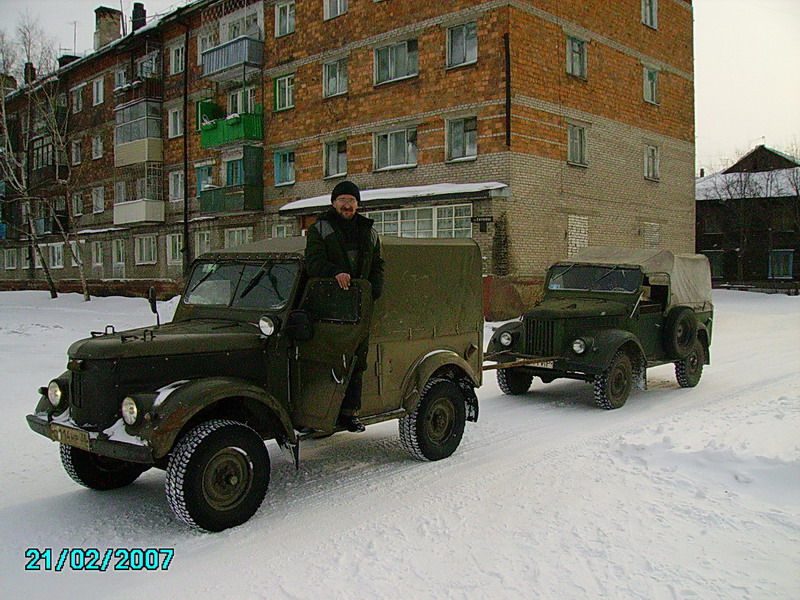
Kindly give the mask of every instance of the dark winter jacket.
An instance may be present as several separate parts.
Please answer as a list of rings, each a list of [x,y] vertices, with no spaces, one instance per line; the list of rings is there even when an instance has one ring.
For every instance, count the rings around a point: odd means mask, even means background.
[[[334,277],[340,273],[349,273],[351,277],[367,279],[371,283],[373,299],[377,299],[381,293],[383,285],[383,260],[381,256],[381,248],[378,235],[372,226],[373,220],[356,213],[353,218],[352,225],[339,216],[332,206],[328,211],[319,216],[316,222],[308,229],[305,257],[307,271],[311,277]],[[357,250],[357,263],[352,265],[347,251],[349,246]],[[349,225],[351,230],[350,235],[345,230]],[[353,243],[347,243],[349,238]]]

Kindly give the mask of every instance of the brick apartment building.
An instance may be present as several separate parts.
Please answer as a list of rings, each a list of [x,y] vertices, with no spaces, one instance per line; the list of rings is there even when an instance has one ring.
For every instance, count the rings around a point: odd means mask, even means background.
[[[57,84],[68,97],[69,150],[64,157],[52,152],[48,169],[61,160],[72,173],[59,201],[62,219],[82,253],[93,291],[136,287],[137,282],[181,280],[185,260],[207,250],[273,236],[301,235],[328,201],[331,188],[345,176],[364,189],[362,207],[383,235],[471,236],[481,245],[485,273],[506,299],[526,300],[546,265],[588,244],[694,251],[694,142],[692,8],[690,0],[621,0],[611,3],[588,0],[453,0],[446,2],[383,0],[200,0],[148,22],[140,5],[134,8],[133,31],[120,38],[121,12],[99,7],[95,51],[83,58],[61,60]],[[0,283],[8,287],[41,279],[23,228],[6,228]],[[57,280],[75,280],[77,268],[56,248],[50,268]],[[19,220],[20,192],[6,186],[3,220]],[[40,242],[57,247],[64,239],[41,228]],[[17,104],[36,83],[27,82],[6,99]]]

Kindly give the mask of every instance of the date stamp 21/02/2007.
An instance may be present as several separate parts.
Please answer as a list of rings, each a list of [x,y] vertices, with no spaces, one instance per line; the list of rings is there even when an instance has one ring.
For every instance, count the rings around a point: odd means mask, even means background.
[[[81,571],[147,571],[168,570],[174,555],[174,548],[109,548],[102,550],[95,548],[63,548],[59,551],[55,551],[51,548],[28,548],[25,552],[26,563],[25,570],[30,571],[54,571],[59,572],[64,570]]]

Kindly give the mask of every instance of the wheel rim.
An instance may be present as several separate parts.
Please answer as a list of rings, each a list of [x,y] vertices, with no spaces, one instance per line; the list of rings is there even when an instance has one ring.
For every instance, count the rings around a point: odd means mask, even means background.
[[[615,401],[623,397],[626,391],[628,383],[628,374],[624,364],[616,363],[613,368],[609,376],[609,394],[611,399]]]
[[[239,448],[229,447],[220,450],[209,460],[203,474],[203,495],[210,506],[217,510],[228,510],[238,505],[247,494],[251,488],[253,476],[253,466],[247,455]]]
[[[435,400],[432,404],[424,423],[425,432],[427,438],[436,443],[440,443],[446,440],[452,433],[455,420],[455,409],[452,402],[449,398],[443,397]]]
[[[692,375],[697,372],[700,361],[698,354],[695,350],[689,355],[685,361],[685,368],[687,373]]]

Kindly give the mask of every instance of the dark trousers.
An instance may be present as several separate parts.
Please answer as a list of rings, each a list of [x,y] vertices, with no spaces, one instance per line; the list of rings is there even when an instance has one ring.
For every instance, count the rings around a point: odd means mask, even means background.
[[[369,346],[369,336],[367,335],[358,346],[355,353],[355,365],[345,392],[341,407],[341,413],[348,415],[355,415],[361,408],[361,400],[363,385],[363,374],[367,367],[367,357]]]

